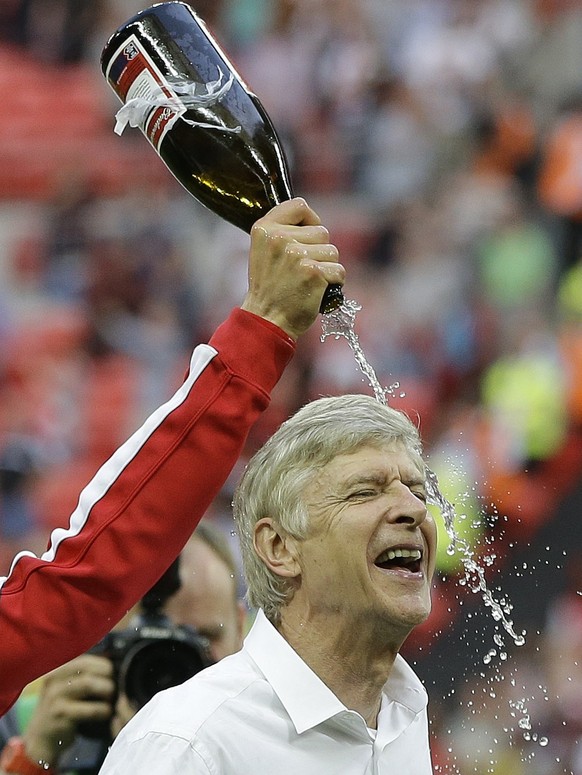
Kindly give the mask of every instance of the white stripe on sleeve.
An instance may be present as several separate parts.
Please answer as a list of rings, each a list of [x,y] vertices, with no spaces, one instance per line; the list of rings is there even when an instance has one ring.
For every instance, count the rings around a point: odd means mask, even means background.
[[[213,358],[217,355],[217,351],[209,345],[204,344],[196,347],[192,354],[188,376],[176,393],[165,403],[153,412],[136,432],[116,450],[114,454],[104,463],[90,482],[81,492],[77,506],[71,515],[68,528],[56,528],[51,535],[49,549],[39,558],[48,563],[54,561],[60,544],[68,538],[76,536],[81,532],[87,522],[91,509],[103,496],[137,454],[146,442],[170,414],[185,401],[196,381]],[[17,554],[12,563],[8,576],[0,577],[0,590],[10,576],[19,560],[25,556],[36,558],[34,552],[22,551]]]

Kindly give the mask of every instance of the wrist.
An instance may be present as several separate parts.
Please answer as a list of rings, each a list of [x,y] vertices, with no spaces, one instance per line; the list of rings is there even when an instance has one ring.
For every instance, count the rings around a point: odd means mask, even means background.
[[[54,775],[54,770],[51,769],[48,762],[43,758],[37,758],[36,754],[27,749],[24,739],[20,737],[11,737],[0,754],[0,769],[5,773],[13,773],[16,775]]]
[[[299,339],[300,333],[294,329],[284,315],[278,313],[272,308],[267,310],[256,303],[247,295],[240,307],[244,311],[249,312],[281,330],[291,339],[295,342]]]

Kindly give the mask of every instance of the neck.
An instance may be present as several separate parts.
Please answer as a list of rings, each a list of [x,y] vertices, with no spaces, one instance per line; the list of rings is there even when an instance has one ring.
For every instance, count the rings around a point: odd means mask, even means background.
[[[300,656],[346,707],[359,713],[370,728],[376,728],[383,687],[391,672],[401,641],[396,644],[376,633],[370,633],[369,625],[360,627],[357,623],[347,621],[339,614],[336,622],[330,622],[329,616],[320,618],[300,615],[289,605],[282,613],[278,628],[280,633]]]

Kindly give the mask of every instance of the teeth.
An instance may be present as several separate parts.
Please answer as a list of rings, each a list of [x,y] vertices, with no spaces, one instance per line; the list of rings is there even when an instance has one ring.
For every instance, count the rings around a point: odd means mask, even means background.
[[[416,560],[420,560],[422,555],[420,550],[416,549],[411,550],[407,549],[390,549],[381,554],[377,561],[378,562],[392,561],[397,558],[403,558]]]

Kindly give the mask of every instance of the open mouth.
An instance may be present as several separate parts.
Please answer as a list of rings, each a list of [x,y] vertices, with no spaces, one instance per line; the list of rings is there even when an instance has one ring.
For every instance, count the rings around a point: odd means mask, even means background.
[[[421,549],[393,548],[384,551],[379,555],[375,561],[375,565],[382,570],[405,570],[411,573],[420,573],[423,553]]]

